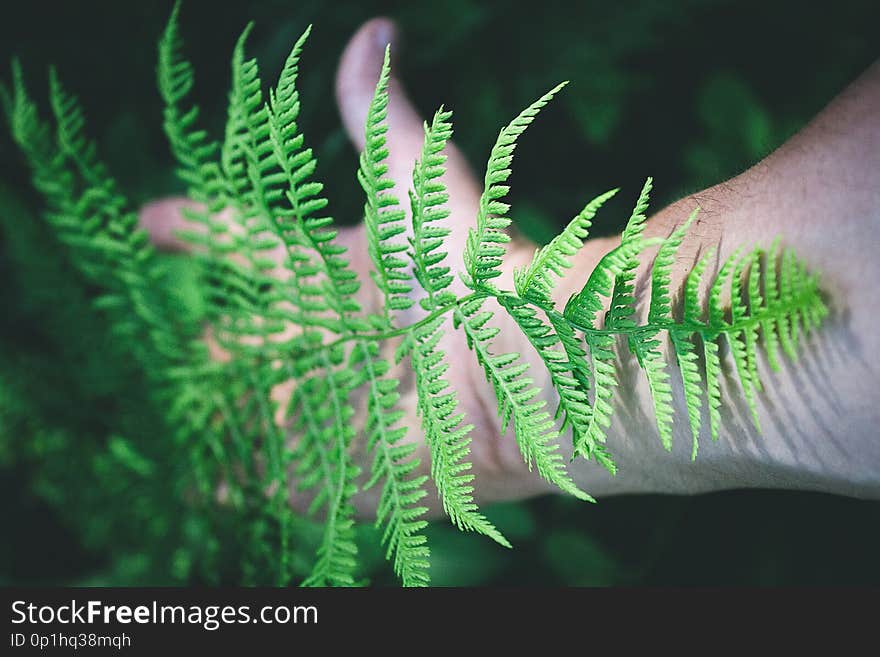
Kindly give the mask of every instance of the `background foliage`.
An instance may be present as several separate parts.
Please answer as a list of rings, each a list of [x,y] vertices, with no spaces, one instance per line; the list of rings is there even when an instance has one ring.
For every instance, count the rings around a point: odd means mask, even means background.
[[[456,0],[440,3],[337,1],[220,3],[187,0],[181,25],[199,76],[198,99],[214,129],[222,126],[230,51],[242,24],[256,19],[251,50],[267,67],[280,67],[292,42],[307,23],[315,23],[302,74],[303,124],[315,147],[337,219],[358,222],[363,199],[354,176],[358,161],[332,108],[332,73],[345,42],[363,20],[381,13],[397,18],[405,35],[398,69],[425,113],[441,102],[456,110],[458,142],[473,163],[483,162],[499,127],[540,92],[563,78],[573,81],[522,143],[512,183],[513,216],[521,230],[540,242],[551,238],[587,197],[618,184],[634,194],[647,174],[656,176],[655,208],[687,192],[734,175],[778,146],[878,56],[875,33],[880,4],[865,2],[812,3],[707,1],[526,4]],[[151,464],[113,441],[96,471],[123,483],[116,497],[127,513],[114,515],[114,523],[68,504],[69,487],[100,484],[77,479],[78,462],[64,461],[45,469],[54,450],[105,434],[109,425],[127,436],[149,436],[158,425],[139,402],[147,397],[124,363],[102,348],[107,339],[78,290],[67,285],[60,259],[33,214],[38,206],[19,156],[4,130],[0,132],[0,369],[0,521],[6,529],[0,552],[0,583],[122,584],[224,581],[224,550],[212,550],[214,562],[197,566],[200,531],[197,518],[171,523],[174,491],[141,485]],[[490,507],[486,514],[517,546],[510,552],[441,524],[430,527],[434,584],[569,584],[880,583],[880,504],[814,494],[747,490],[688,498],[637,496],[603,500],[596,506],[556,497]],[[51,62],[86,106],[91,130],[114,172],[138,202],[179,190],[161,127],[161,103],[154,85],[155,45],[171,3],[34,3],[6,6],[0,30],[0,62],[18,53],[38,98],[44,93],[37,81]],[[609,204],[597,233],[617,232],[628,215],[626,201]],[[374,583],[394,581],[378,552],[366,555]],[[198,310],[185,285],[179,285],[182,312]],[[170,256],[169,263],[186,276],[186,262]]]

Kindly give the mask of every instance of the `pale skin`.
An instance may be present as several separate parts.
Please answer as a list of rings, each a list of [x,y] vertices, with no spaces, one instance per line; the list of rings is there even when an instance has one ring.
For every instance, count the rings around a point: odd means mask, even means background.
[[[819,331],[803,345],[798,363],[784,362],[782,372],[773,373],[763,361],[760,369],[765,390],[758,397],[761,433],[752,425],[738,383],[728,376],[722,386],[725,403],[719,440],[713,443],[704,427],[696,462],[691,460],[691,440],[677,367],[671,366],[676,410],[673,451],[665,452],[657,436],[648,387],[634,363],[624,368],[607,445],[619,467],[615,477],[596,463],[577,458],[569,467],[578,486],[595,496],[651,492],[689,494],[722,489],[756,487],[809,490],[880,499],[880,334],[876,324],[880,306],[880,237],[880,63],[876,63],[827,106],[813,121],[775,152],[739,176],[676,202],[649,218],[645,235],[665,237],[697,207],[701,209],[683,244],[673,276],[673,289],[678,289],[697,256],[712,247],[725,259],[738,247],[769,246],[778,234],[821,278],[832,311]],[[442,343],[452,365],[447,376],[470,423],[475,425],[471,452],[478,502],[519,499],[556,490],[525,467],[511,431],[501,436],[494,395],[459,332],[448,331]],[[373,19],[354,34],[341,59],[336,80],[337,100],[343,122],[356,149],[363,147],[363,125],[381,65],[384,45],[395,40],[395,26],[387,19]],[[403,200],[423,141],[423,119],[411,104],[401,83],[392,77],[389,113],[390,173]],[[454,145],[449,145],[446,182],[450,195],[449,265],[459,270],[467,232],[475,220],[482,184]],[[600,257],[620,243],[616,237],[589,240],[556,290],[555,299],[560,306],[582,286]],[[145,206],[140,218],[158,246],[179,248],[175,232],[182,224],[179,199],[167,199]],[[366,251],[363,226],[341,229],[339,237],[362,281],[361,303],[368,309],[376,309],[380,301],[367,275],[372,267]],[[518,351],[531,360],[533,376],[552,404],[556,403],[539,359],[515,326],[498,311],[494,322],[503,329],[494,346],[495,352]],[[499,286],[512,290],[512,270],[529,262],[536,246],[514,235]],[[411,440],[422,441],[411,376],[402,376],[402,401]],[[637,280],[637,291],[650,266],[652,251],[645,255]],[[370,496],[359,496],[359,510],[367,514],[374,502]],[[570,454],[570,439],[562,434],[563,452]],[[418,453],[426,468],[429,456],[423,446]],[[404,323],[418,319],[418,314],[402,317]],[[456,291],[463,294],[464,286],[456,280]],[[634,201],[639,190],[626,190]]]

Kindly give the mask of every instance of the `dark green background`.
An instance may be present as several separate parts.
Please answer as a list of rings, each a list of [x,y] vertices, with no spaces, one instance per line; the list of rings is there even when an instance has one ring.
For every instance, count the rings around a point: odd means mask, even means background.
[[[362,21],[379,14],[394,16],[402,27],[399,68],[418,106],[426,115],[442,102],[455,111],[456,140],[479,169],[500,126],[559,79],[573,82],[521,141],[512,182],[513,214],[522,230],[540,242],[547,239],[592,195],[618,185],[625,191],[595,226],[598,233],[616,232],[646,175],[655,176],[655,208],[684,194],[736,174],[781,144],[878,56],[879,2],[563,2],[513,3],[448,0],[444,2],[187,2],[183,7],[182,30],[197,71],[198,95],[212,126],[222,126],[231,46],[246,21],[256,20],[251,52],[259,57],[266,78],[275,76],[292,42],[309,22],[315,26],[303,63],[304,128],[317,153],[336,217],[347,224],[358,220],[362,202],[355,178],[356,156],[341,129],[332,94],[333,72],[345,42]],[[594,507],[555,497],[493,507],[487,511],[517,546],[511,553],[442,525],[432,527],[433,581],[437,584],[880,584],[880,504],[814,494],[749,490],[693,497],[637,496],[603,500]],[[136,202],[179,190],[161,129],[161,105],[154,85],[155,42],[171,8],[167,2],[3,2],[0,23],[0,63],[18,54],[33,89],[42,100],[46,65],[54,62],[66,84],[82,100],[105,158]],[[65,509],[45,504],[41,487],[32,485],[29,466],[0,449],[0,527],[0,583],[166,583],[174,578],[122,560],[113,544],[113,530],[85,547]],[[17,233],[40,206],[29,186],[23,164],[4,131],[0,136],[0,211],[7,215],[0,238],[0,339],[7,358],[32,357],[53,389],[63,391],[68,372],[53,366],[41,341],[40,312],[27,312],[29,287],[13,256]],[[366,547],[373,582],[392,581],[377,552]],[[76,415],[86,428],[102,409],[85,407]],[[9,445],[30,439],[26,428],[3,438]]]

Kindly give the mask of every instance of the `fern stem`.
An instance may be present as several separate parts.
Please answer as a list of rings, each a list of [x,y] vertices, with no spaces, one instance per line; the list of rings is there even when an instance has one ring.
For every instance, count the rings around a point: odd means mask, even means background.
[[[406,326],[391,329],[386,331],[368,332],[360,332],[352,331],[347,335],[341,337],[325,345],[314,347],[316,349],[331,350],[354,340],[380,341],[405,335],[422,327],[464,304],[479,298],[486,298],[492,295],[485,292],[474,292],[438,308],[418,321]]]
[[[625,326],[616,326],[612,328],[598,328],[590,326],[584,326],[574,321],[568,320],[572,327],[588,335],[603,336],[641,335],[666,330],[675,330],[699,333],[703,338],[712,339],[721,334],[735,333],[766,321],[773,320],[786,311],[807,306],[812,297],[810,291],[805,290],[802,294],[791,299],[790,305],[769,310],[762,307],[762,311],[748,316],[738,322],[727,324],[721,329],[710,329],[704,324],[687,320],[659,319],[652,323],[629,327]],[[408,325],[384,331],[368,332],[352,332],[326,344],[308,348],[309,352],[314,353],[315,349],[328,351],[354,340],[380,341],[403,336],[472,301],[483,298],[495,298],[504,296],[523,301],[537,309],[544,311],[551,310],[546,305],[522,298],[512,291],[496,290],[481,290],[459,298],[438,308],[418,321]]]

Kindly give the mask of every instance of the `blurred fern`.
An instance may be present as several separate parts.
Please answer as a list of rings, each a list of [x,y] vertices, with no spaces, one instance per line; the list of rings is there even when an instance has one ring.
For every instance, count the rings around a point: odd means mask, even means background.
[[[694,215],[664,240],[642,236],[652,181],[646,181],[619,245],[600,260],[581,290],[559,309],[552,294],[586,239],[596,213],[618,190],[596,197],[514,277],[514,291],[496,287],[509,242],[507,188],[516,141],[565,83],[546,93],[501,130],[489,157],[476,224],[467,238],[462,276],[468,294],[457,296],[443,243],[449,233],[444,149],[452,134],[451,113],[441,107],[424,127],[424,146],[414,169],[409,214],[396,196],[387,163],[388,50],[368,114],[358,176],[366,197],[364,210],[373,281],[384,300],[379,313],[366,313],[357,301],[358,281],[338,241],[316,173],[316,160],[299,127],[298,65],[309,29],[295,43],[275,86],[265,96],[256,61],[245,56],[249,25],[234,47],[227,123],[223,141],[213,141],[198,124],[199,110],[189,99],[194,83],[193,66],[183,57],[176,5],[159,45],[158,84],[165,105],[164,126],[182,178],[199,209],[188,211],[205,304],[204,317],[181,317],[167,288],[155,283],[166,275],[133,211],[84,134],[84,114],[51,72],[50,97],[56,128],[42,121],[14,62],[12,89],[1,95],[11,129],[49,206],[45,216],[83,280],[103,291],[96,304],[121,349],[128,350],[147,378],[162,423],[155,441],[188,464],[178,494],[196,497],[197,517],[222,526],[225,513],[237,519],[243,579],[265,581],[266,573],[253,573],[253,560],[265,552],[274,584],[349,585],[360,584],[353,498],[361,488],[360,469],[353,459],[355,391],[365,391],[365,445],[371,461],[363,488],[379,487],[376,520],[387,557],[404,585],[428,585],[430,554],[424,531],[429,476],[453,525],[511,545],[476,505],[469,455],[472,431],[445,376],[450,366],[441,344],[446,317],[461,331],[497,398],[502,431],[511,426],[525,464],[579,500],[592,500],[569,476],[558,438],[570,431],[573,455],[593,459],[614,474],[616,467],[606,444],[617,380],[615,339],[622,336],[648,379],[661,444],[671,450],[674,415],[668,347],[681,372],[694,458],[703,429],[702,410],[706,404],[711,438],[720,434],[721,341],[728,343],[740,384],[757,425],[758,353],[762,346],[773,369],[779,369],[778,348],[794,359],[800,333],[816,327],[826,313],[815,276],[778,244],[727,259],[712,280],[707,274],[711,253],[704,254],[686,278],[681,313],[673,309],[672,267]],[[519,353],[497,353],[490,301],[511,317],[547,369],[558,407],[552,413]],[[409,360],[414,375],[418,414],[432,463],[423,476],[399,406],[399,382],[380,346],[398,338],[397,361]],[[105,456],[137,477],[151,478],[157,470],[146,446],[112,433]],[[646,319],[638,319],[634,282],[641,255],[656,246]],[[288,501],[292,488],[311,496],[309,514],[320,521],[320,536],[311,535]],[[3,382],[1,416],[25,397]],[[204,339],[203,319],[221,355],[210,355]],[[303,572],[303,545],[312,544],[311,565]]]

